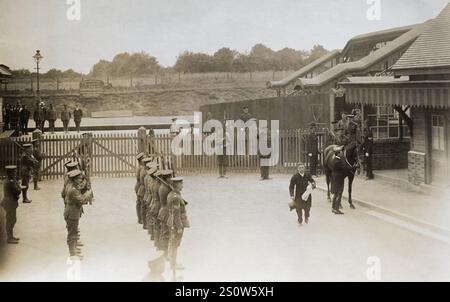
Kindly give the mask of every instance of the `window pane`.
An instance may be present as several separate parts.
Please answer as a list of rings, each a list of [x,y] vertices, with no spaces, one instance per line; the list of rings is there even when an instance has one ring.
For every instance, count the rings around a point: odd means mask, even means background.
[[[390,127],[389,130],[389,138],[398,138],[399,136],[399,128],[397,127]]]
[[[388,128],[386,127],[380,127],[379,130],[379,139],[385,139],[389,138],[388,133]]]

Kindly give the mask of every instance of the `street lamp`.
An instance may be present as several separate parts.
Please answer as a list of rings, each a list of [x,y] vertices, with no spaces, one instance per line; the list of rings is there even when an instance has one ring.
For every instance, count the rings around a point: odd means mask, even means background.
[[[42,61],[43,57],[40,52],[40,50],[36,50],[36,54],[33,57],[37,65],[37,69],[36,67],[37,73],[37,96],[39,99],[40,94],[39,77],[39,63]]]

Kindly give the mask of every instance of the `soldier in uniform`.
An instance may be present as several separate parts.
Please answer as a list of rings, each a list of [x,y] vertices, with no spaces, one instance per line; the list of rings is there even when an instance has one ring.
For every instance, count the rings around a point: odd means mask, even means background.
[[[67,240],[69,251],[71,257],[77,256],[82,259],[80,251],[77,247],[77,243],[79,239],[79,222],[82,212],[82,206],[88,203],[91,198],[91,191],[87,191],[82,193],[85,188],[85,183],[83,180],[82,172],[79,170],[74,170],[68,173],[69,180],[70,179],[66,190],[64,216],[68,233]]]
[[[364,141],[362,146],[362,150],[364,155],[365,163],[366,176],[366,180],[370,180],[374,179],[373,168],[372,163],[373,147],[374,141],[373,134],[370,128],[366,128],[365,130],[364,128]]]
[[[316,184],[310,174],[306,172],[306,166],[302,163],[297,167],[298,171],[291,179],[289,189],[290,194],[292,202],[290,205],[291,212],[294,208],[296,210],[298,217],[298,222],[301,226],[303,222],[303,213],[304,211],[305,221],[307,225],[309,222],[310,214],[310,210],[312,206],[312,196],[310,195],[304,200],[303,196],[307,189],[310,184],[314,190],[316,188]]]
[[[6,213],[6,224],[7,242],[10,244],[18,244],[21,239],[14,237],[13,230],[16,223],[17,219],[16,211],[18,207],[18,202],[21,192],[22,188],[19,184],[17,177],[17,166],[6,166],[7,178],[4,184],[4,196],[1,205],[4,209]]]
[[[23,144],[24,152],[21,158],[21,169],[22,191],[23,203],[31,203],[33,200],[29,200],[27,195],[29,186],[30,178],[31,180],[33,170],[39,165],[39,162],[35,159],[33,155],[32,144]]]
[[[153,175],[155,179],[151,186],[152,198],[152,202],[150,208],[150,228],[152,228],[151,238],[154,242],[155,247],[159,247],[160,229],[160,225],[158,219],[158,215],[161,208],[161,205],[159,197],[159,189],[161,185],[161,181],[159,177],[160,177],[162,170],[157,170]]]
[[[189,228],[190,224],[187,215],[186,208],[186,204],[181,194],[183,187],[183,178],[179,177],[175,178],[172,178],[172,182],[173,190],[168,194],[167,199],[168,216],[166,224],[169,231],[168,258],[169,257],[172,270],[179,269],[183,268],[179,265],[177,265],[176,256],[177,258],[177,251],[181,243],[182,238],[185,228]]]
[[[154,161],[151,162],[147,164],[147,168],[148,167],[146,180],[147,192],[147,199],[146,216],[145,214],[146,220],[146,224],[148,233],[151,237],[152,241],[153,239],[153,223],[152,214],[153,198],[153,194],[152,190],[154,182],[156,182],[155,175],[154,175],[157,171],[158,164]]]
[[[167,202],[167,198],[168,194],[172,191],[171,186],[171,181],[170,179],[173,174],[173,170],[162,170],[159,176],[161,184],[158,191],[161,207],[159,211],[157,219],[157,223],[159,223],[160,227],[160,232],[157,249],[165,252],[167,258],[167,253],[169,237],[169,229],[167,226],[168,211]]]
[[[44,158],[44,154],[41,152],[40,147],[40,143],[38,139],[34,139],[33,141],[32,139],[33,149],[33,154],[34,158],[38,161],[38,165],[35,166],[33,170],[33,176],[34,190],[40,190],[38,183],[41,179],[41,173],[42,161]]]
[[[136,182],[135,186],[136,200],[136,211],[139,225],[142,221],[141,214],[141,210],[140,212],[141,206],[141,201],[139,198],[138,194],[140,186],[140,179],[141,169],[143,169],[143,165],[142,160],[145,156],[145,153],[141,153],[137,155],[137,157],[138,165],[136,169]]]
[[[219,143],[219,144],[218,148],[222,150],[222,155],[217,155],[217,162],[219,169],[219,178],[227,178],[226,175],[228,164],[228,159],[227,150],[230,146],[230,137],[227,131],[225,131],[225,137]]]
[[[150,161],[145,164],[144,171],[145,171],[145,175],[143,179],[144,187],[144,195],[142,199],[141,209],[142,213],[141,212],[143,223],[143,229],[148,230],[148,219],[147,215],[151,200],[150,188],[150,184],[151,178],[149,174],[149,172],[153,166],[155,164],[151,161]]]
[[[307,137],[306,149],[307,157],[307,165],[309,169],[310,174],[317,177],[317,168],[319,152],[318,145],[318,137],[316,131],[316,126],[315,122],[310,124],[310,129],[309,133]]]
[[[346,174],[354,168],[350,166],[344,161],[342,151],[343,147],[336,147],[334,150],[335,154],[332,160],[331,166],[332,170],[331,185],[331,193],[333,194],[332,207],[332,212],[337,215],[341,215],[345,213],[340,212],[342,195],[344,190],[344,182]]]
[[[145,230],[146,224],[146,217],[145,219],[146,211],[146,205],[144,201],[145,192],[145,178],[147,174],[147,170],[146,166],[150,161],[151,163],[152,159],[148,157],[146,157],[141,160],[142,164],[142,168],[140,169],[139,180],[139,186],[137,195],[138,197],[138,205],[137,211],[139,211],[138,218],[140,219],[139,224],[142,224]]]
[[[358,124],[355,123],[353,119],[354,119],[354,116],[352,115],[348,115],[347,117],[348,119],[347,126],[345,129],[345,134],[348,138],[348,143],[350,143],[354,141],[358,142],[358,146],[359,144],[359,138],[357,137],[358,131]]]

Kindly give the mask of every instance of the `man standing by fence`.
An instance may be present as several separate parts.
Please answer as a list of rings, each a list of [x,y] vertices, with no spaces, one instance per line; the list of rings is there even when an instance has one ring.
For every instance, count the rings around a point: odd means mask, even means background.
[[[316,131],[316,124],[311,122],[310,126],[309,133],[306,140],[307,165],[309,169],[310,174],[317,177],[317,168],[319,152],[318,143],[318,137]]]
[[[67,105],[64,105],[64,108],[61,113],[61,120],[63,124],[64,132],[67,133],[68,133],[69,129],[69,123],[71,118],[71,114],[68,110]]]
[[[80,109],[78,104],[77,104],[73,114],[74,114],[74,121],[76,126],[76,130],[79,134],[80,131],[81,123],[83,116],[83,111]]]
[[[24,146],[23,144],[24,152],[21,158],[21,169],[22,187],[22,191],[23,203],[30,203],[33,201],[28,199],[27,192],[28,194],[29,183],[32,175],[33,169],[39,165],[39,162],[34,158],[32,149],[33,145],[31,144],[25,144]]]
[[[40,147],[40,143],[39,139],[34,139],[33,141],[32,139],[33,149],[33,157],[37,160],[38,164],[33,168],[33,174],[34,190],[40,190],[38,183],[41,179],[41,173],[42,163],[44,156],[44,155],[41,151]]]

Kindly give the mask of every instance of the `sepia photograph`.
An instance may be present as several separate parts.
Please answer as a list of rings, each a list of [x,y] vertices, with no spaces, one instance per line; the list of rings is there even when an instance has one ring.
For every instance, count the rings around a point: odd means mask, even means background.
[[[177,284],[173,297],[196,297],[275,296],[273,284],[307,282],[359,283],[450,282],[450,0],[441,0],[101,0],[0,0],[0,243],[0,283],[25,282],[135,282]],[[194,286],[206,282],[222,283],[241,282],[249,286],[212,288]],[[256,282],[267,285],[251,287]]]

